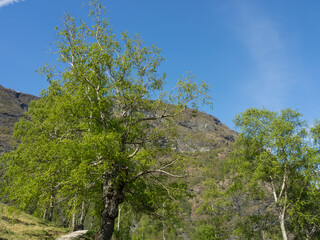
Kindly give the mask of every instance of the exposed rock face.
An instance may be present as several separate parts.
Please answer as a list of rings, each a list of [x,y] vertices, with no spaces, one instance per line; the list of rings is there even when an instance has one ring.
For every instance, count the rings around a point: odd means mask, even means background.
[[[237,135],[237,133],[229,128],[225,125],[220,122],[220,120],[213,116],[202,112],[197,112],[194,118],[193,116],[195,112],[191,109],[187,109],[184,113],[178,121],[179,130],[177,131],[180,133],[178,139],[177,138],[178,145],[177,147],[178,151],[187,152],[195,152],[197,151],[204,152],[216,149],[223,145],[227,145],[233,143]]]
[[[8,152],[10,149],[10,139],[12,135],[13,131],[14,124],[18,121],[20,117],[24,115],[25,111],[28,109],[28,104],[33,100],[38,98],[34,96],[29,94],[17,92],[11,89],[7,89],[0,85],[0,155],[4,152]]]

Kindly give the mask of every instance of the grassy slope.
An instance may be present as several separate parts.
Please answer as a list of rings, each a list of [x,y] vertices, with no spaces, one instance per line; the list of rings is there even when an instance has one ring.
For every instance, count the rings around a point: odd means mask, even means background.
[[[52,223],[37,218],[20,211],[19,212],[13,211],[6,205],[0,204],[0,240],[44,240],[55,239],[60,236],[68,233],[71,229],[62,228],[57,226]]]

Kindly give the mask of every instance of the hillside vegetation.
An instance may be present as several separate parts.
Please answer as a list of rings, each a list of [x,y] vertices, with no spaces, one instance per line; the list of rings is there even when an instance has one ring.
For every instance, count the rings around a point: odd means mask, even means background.
[[[57,238],[62,235],[66,234],[70,229],[58,227],[53,223],[35,217],[18,210],[9,207],[3,204],[0,204],[0,239],[3,240],[52,240]]]
[[[236,236],[240,239],[281,239],[281,233],[277,214],[281,213],[281,207],[287,200],[286,211],[287,217],[284,223],[286,227],[283,231],[288,239],[305,239],[309,235],[311,239],[319,239],[319,218],[317,212],[319,208],[319,191],[312,183],[318,180],[318,174],[311,169],[318,161],[318,152],[304,143],[307,132],[303,128],[304,124],[299,114],[291,110],[285,110],[278,114],[265,110],[251,109],[237,118],[237,124],[247,126],[250,131],[242,133],[239,138],[237,133],[231,130],[216,118],[199,111],[195,116],[193,110],[187,109],[176,123],[176,149],[185,159],[185,164],[188,174],[181,182],[188,185],[188,194],[177,201],[177,216],[167,215],[171,213],[164,210],[167,206],[163,205],[163,215],[166,219],[150,218],[145,214],[135,212],[125,203],[121,205],[113,239],[138,239],[155,240],[163,238],[170,239],[192,239],[197,240],[226,239],[232,239]],[[54,210],[52,221],[60,225],[64,224],[70,228],[59,228],[45,220],[41,220],[28,215],[20,211],[10,212],[7,206],[1,204],[0,215],[0,239],[52,239],[69,231],[72,224],[72,216],[63,210],[63,205],[58,204]],[[84,222],[84,229],[98,229],[99,219],[94,218],[94,209],[90,208]],[[311,132],[315,144],[319,143],[320,125],[315,125]],[[251,124],[261,117],[265,122],[268,116],[270,122],[262,126]],[[281,158],[286,157],[288,166],[279,164],[276,153]],[[79,221],[81,217],[81,207],[74,216]],[[262,150],[262,145],[266,149],[273,149],[274,155]],[[43,216],[44,211],[33,211],[39,217]],[[278,198],[274,198],[272,192],[277,186],[278,190],[274,192]],[[282,197],[283,199],[280,204],[274,201]],[[256,138],[251,139],[251,134],[258,134]],[[303,175],[307,169],[313,173]],[[280,189],[286,189],[288,196],[284,198],[285,191]],[[277,140],[280,131],[283,138]],[[303,168],[304,172],[293,170]],[[290,176],[286,171],[291,167]],[[280,152],[284,149],[283,145],[288,149],[284,152]],[[291,157],[289,150],[295,154]],[[271,125],[272,120],[277,124]],[[289,187],[282,187],[285,183]]]

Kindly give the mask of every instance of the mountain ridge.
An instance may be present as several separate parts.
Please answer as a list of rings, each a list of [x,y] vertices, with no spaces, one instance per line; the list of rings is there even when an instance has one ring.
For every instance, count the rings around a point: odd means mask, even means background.
[[[193,109],[186,109],[177,121],[177,127],[179,128],[180,136],[177,140],[178,150],[182,152],[194,152],[198,151],[203,152],[218,148],[218,144],[227,143],[233,143],[237,133],[224,124],[217,118],[204,112],[198,111],[195,117],[193,117],[194,113]],[[0,85],[0,154],[3,152],[8,152],[10,149],[10,137],[12,136],[14,124],[20,119],[28,109],[28,105],[33,100],[38,99],[38,97],[6,88]]]

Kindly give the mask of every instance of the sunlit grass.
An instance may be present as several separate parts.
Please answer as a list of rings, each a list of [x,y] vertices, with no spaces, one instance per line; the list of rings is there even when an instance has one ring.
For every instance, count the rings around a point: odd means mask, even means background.
[[[70,231],[70,229],[63,228],[55,226],[54,224],[47,221],[42,220],[27,214],[23,212],[12,209],[6,205],[0,204],[0,239],[3,240],[46,240],[55,239],[59,236],[63,235]]]

